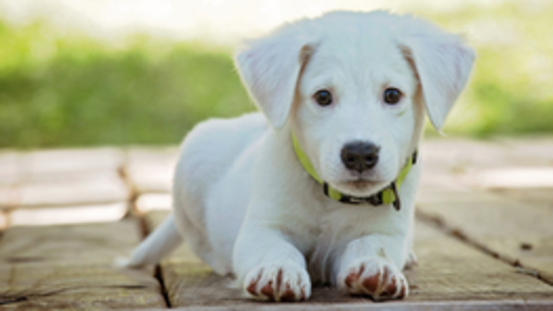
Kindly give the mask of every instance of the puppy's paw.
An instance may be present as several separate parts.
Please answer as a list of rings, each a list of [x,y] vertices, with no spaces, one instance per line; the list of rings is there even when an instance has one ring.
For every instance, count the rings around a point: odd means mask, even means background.
[[[405,298],[408,294],[408,284],[403,274],[395,267],[384,260],[377,258],[371,258],[357,263],[340,272],[338,276],[338,284],[340,288],[347,290],[350,294],[359,295],[367,295],[371,297],[375,300],[398,299]]]
[[[288,263],[284,264],[279,264],[261,265],[254,268],[246,275],[244,286],[247,293],[255,299],[273,301],[299,301],[309,299],[311,292],[311,284],[309,276],[305,269],[293,263]]]

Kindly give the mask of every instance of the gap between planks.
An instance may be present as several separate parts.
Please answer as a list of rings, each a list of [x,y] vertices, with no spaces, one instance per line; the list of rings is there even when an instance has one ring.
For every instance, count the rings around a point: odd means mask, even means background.
[[[171,308],[171,304],[163,277],[162,268],[159,263],[155,265],[155,269],[154,276],[158,283],[160,288],[160,292],[165,302],[166,308]],[[142,236],[143,241],[151,232],[148,228],[144,215],[137,215],[138,222],[140,231]]]
[[[136,219],[127,219],[119,222],[84,225],[33,227],[14,227],[7,230],[0,244],[0,309],[5,310],[17,309],[22,310],[73,308],[77,309],[98,308],[156,308],[165,307],[165,303],[159,292],[159,284],[152,276],[152,270],[136,271],[121,270],[113,266],[113,260],[129,253],[140,237]]]
[[[450,225],[443,219],[441,217],[429,214],[417,209],[416,212],[416,219],[437,229],[447,235],[493,258],[501,261],[517,269],[517,272],[534,277],[547,284],[553,286],[553,279],[550,279],[544,276],[539,270],[528,267],[522,264],[520,260],[500,253],[500,252],[495,251],[477,240],[472,238],[460,229]]]
[[[129,193],[129,213],[137,218],[142,241],[147,237],[149,233],[144,216],[140,212],[136,207],[136,203],[140,194],[136,186],[132,180],[129,173],[129,153],[128,151],[124,153],[123,160],[117,171],[119,176],[128,189]],[[171,308],[171,303],[169,299],[163,278],[162,268],[160,264],[155,264],[154,276],[159,284],[161,294],[164,300],[166,307]]]
[[[514,294],[521,302],[534,304],[542,300],[548,300],[553,294],[553,288],[534,278],[519,274],[512,267],[494,259],[426,224],[418,221],[417,238],[415,245],[421,261],[415,269],[405,272],[410,281],[412,293],[408,298],[400,302],[403,306],[397,310],[408,309],[412,303],[427,302],[433,306],[429,310],[448,310],[461,305],[466,301],[487,301],[489,306],[502,306],[502,301],[513,300]],[[225,279],[215,275],[207,265],[202,263],[185,246],[179,248],[170,258],[166,258],[161,264],[164,281],[172,307],[186,307],[218,310],[219,307],[238,310],[245,309],[274,309],[271,304],[261,304],[240,297],[240,290],[230,289],[225,285]],[[374,305],[386,309],[390,303],[374,303],[370,299],[348,296],[334,289],[326,287],[316,287],[313,291],[313,297],[307,302],[293,306],[289,304],[279,304],[277,308],[304,309],[317,309],[320,305],[329,310],[340,310],[339,305],[346,303],[353,309],[363,308]],[[167,216],[167,212],[152,212],[145,217],[147,229],[152,230]],[[546,307],[553,307],[549,300]],[[515,310],[515,306],[504,310]],[[540,307],[535,310],[546,310]]]

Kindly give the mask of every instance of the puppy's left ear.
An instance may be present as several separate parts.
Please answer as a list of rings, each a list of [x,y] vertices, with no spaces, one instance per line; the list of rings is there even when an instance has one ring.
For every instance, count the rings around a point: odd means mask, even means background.
[[[251,41],[245,49],[236,55],[236,64],[242,80],[252,98],[260,109],[266,116],[274,129],[280,129],[286,123],[295,95],[296,87],[302,67],[312,53],[312,49],[305,37],[285,27],[267,37]]]
[[[402,41],[401,47],[407,58],[412,64],[417,74],[422,90],[428,115],[435,129],[440,131],[451,108],[466,84],[471,71],[475,56],[473,49],[465,45],[459,36],[446,33],[434,26],[421,21],[417,21],[421,25],[414,25]]]

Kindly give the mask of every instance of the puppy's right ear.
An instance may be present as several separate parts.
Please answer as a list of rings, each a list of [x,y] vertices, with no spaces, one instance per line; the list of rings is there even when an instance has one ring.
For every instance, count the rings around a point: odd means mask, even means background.
[[[294,99],[296,87],[302,67],[312,53],[312,49],[307,39],[295,31],[284,28],[267,37],[248,42],[247,47],[236,55],[236,64],[242,80],[254,102],[266,116],[274,129],[280,129],[286,122]]]
[[[440,131],[451,108],[465,86],[468,80],[471,71],[475,56],[473,49],[463,43],[460,37],[442,31],[433,25],[423,21],[406,17],[408,24],[407,30],[401,47],[407,59],[413,66],[421,85],[428,115],[436,130]]]

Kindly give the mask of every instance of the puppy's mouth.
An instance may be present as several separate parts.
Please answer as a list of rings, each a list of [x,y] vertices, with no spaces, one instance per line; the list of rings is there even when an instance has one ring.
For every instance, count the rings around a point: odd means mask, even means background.
[[[371,178],[363,177],[357,177],[355,178],[348,179],[335,183],[334,189],[337,189],[343,193],[351,196],[362,197],[373,195],[387,186],[390,183],[379,179],[377,180]]]
[[[358,179],[347,181],[346,184],[351,187],[361,190],[374,186],[378,184],[378,182],[377,182],[362,178],[358,178]]]

